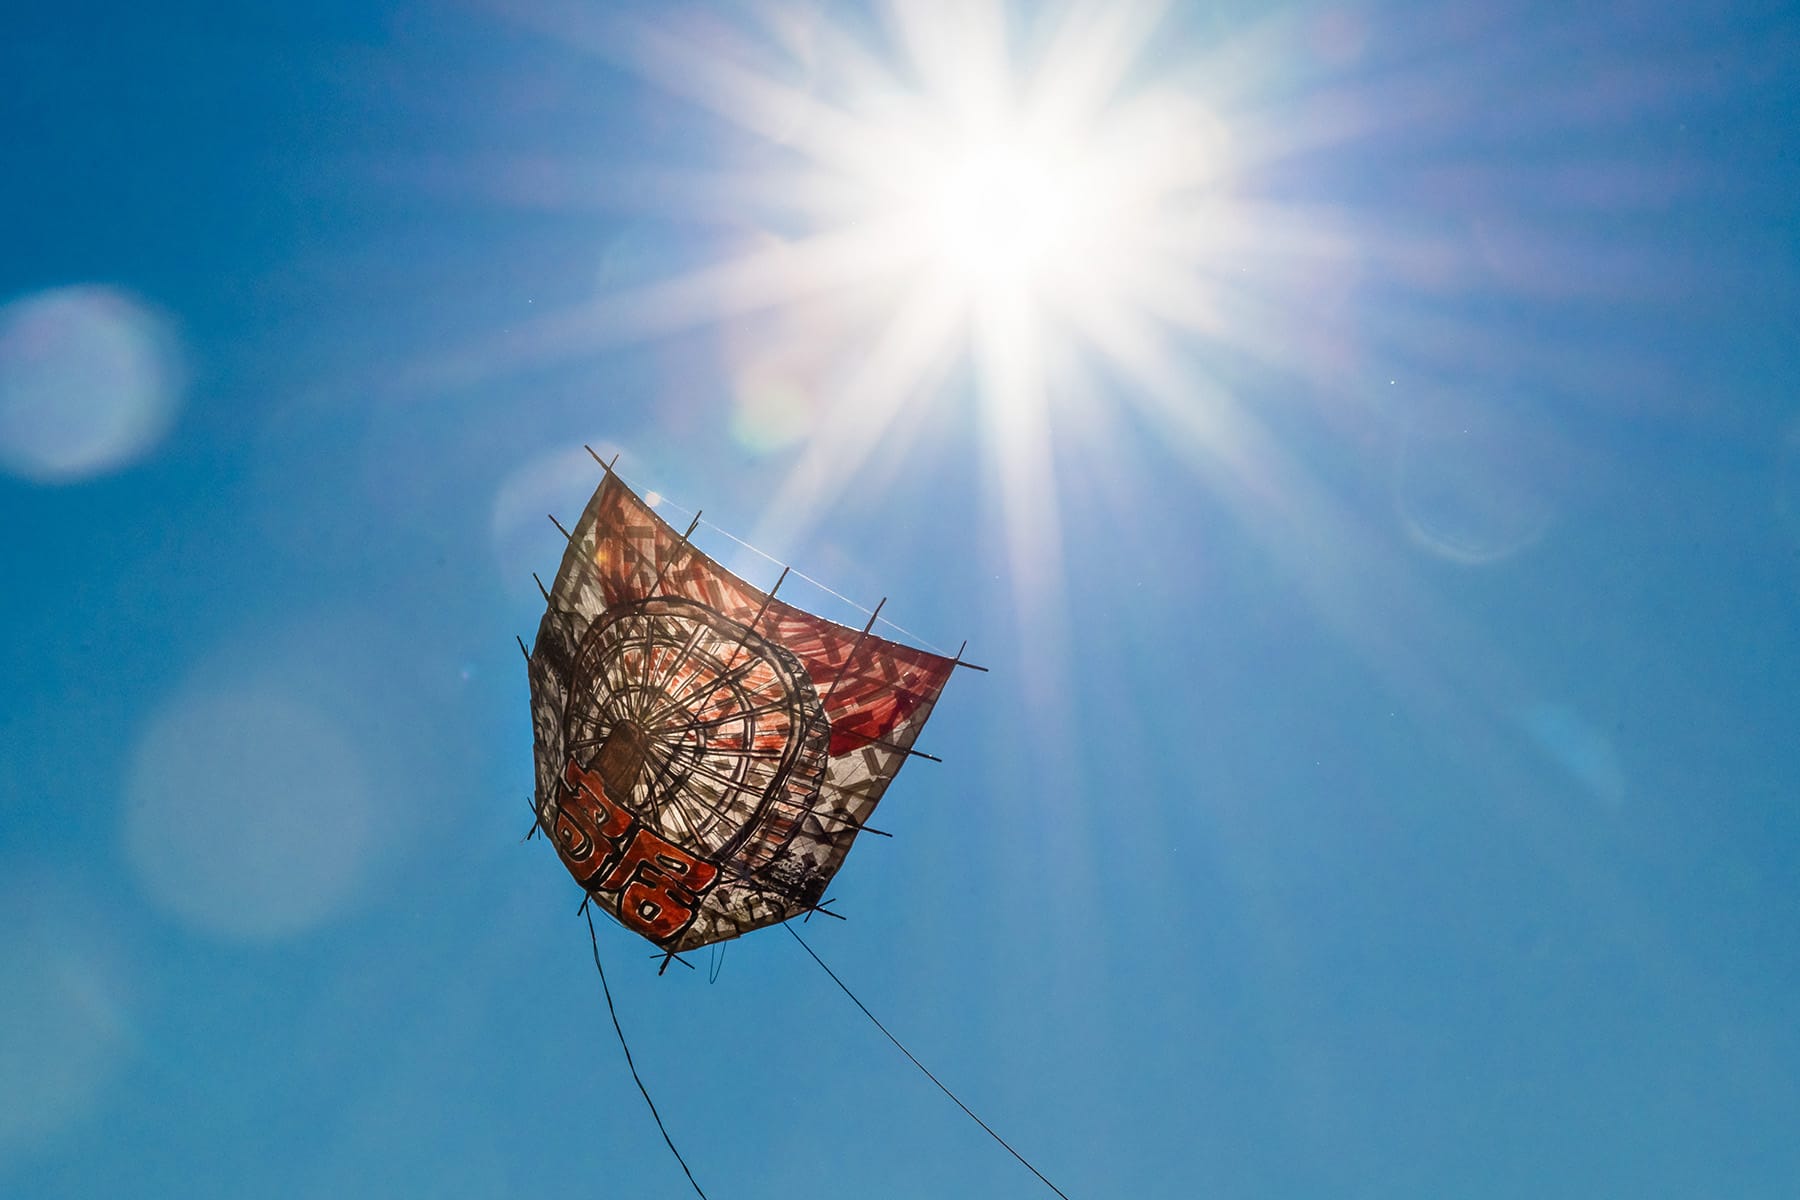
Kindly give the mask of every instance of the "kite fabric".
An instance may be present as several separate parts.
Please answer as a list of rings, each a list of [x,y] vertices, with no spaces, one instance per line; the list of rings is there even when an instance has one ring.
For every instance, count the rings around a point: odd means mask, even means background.
[[[728,573],[662,520],[609,469],[569,538],[529,660],[538,821],[572,875],[601,909],[660,947],[676,953],[741,935],[814,909],[929,716],[956,661],[813,616]]]

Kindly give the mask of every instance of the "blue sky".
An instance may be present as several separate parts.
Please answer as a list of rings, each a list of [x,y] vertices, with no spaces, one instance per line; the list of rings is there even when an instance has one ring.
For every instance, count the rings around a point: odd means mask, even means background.
[[[581,444],[621,452],[620,472],[915,631],[992,669],[955,678],[906,768],[832,889],[848,922],[810,922],[805,936],[899,1037],[1071,1197],[1787,1196],[1800,1174],[1799,750],[1791,710],[1800,689],[1800,158],[1800,24],[1781,4],[1173,5],[1138,27],[1071,6],[1011,10],[999,36],[1019,88],[1060,96],[1085,66],[1112,73],[1058,148],[1111,147],[1100,200],[1052,173],[972,189],[1008,202],[893,247],[888,219],[941,201],[930,169],[870,182],[883,163],[996,161],[952,96],[993,29],[929,8],[502,3],[66,6],[13,16],[0,55],[0,554],[0,1194],[24,1196],[503,1196],[573,1189],[684,1195],[607,1024],[573,884],[529,826],[530,730],[519,651],[566,522],[598,480]],[[1048,1195],[911,1070],[783,934],[769,930],[659,978],[645,944],[609,924],[600,935],[622,1021],[673,1135],[711,1197]],[[708,546],[764,587],[776,568],[719,539]],[[889,137],[923,113],[948,135]]]

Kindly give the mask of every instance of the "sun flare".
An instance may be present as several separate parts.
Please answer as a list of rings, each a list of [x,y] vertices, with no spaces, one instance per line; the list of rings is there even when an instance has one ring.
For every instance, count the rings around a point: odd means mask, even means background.
[[[761,451],[796,442],[798,451],[758,533],[777,540],[847,491],[924,406],[945,400],[945,380],[977,407],[1021,595],[1050,596],[1062,571],[1051,417],[1060,402],[1081,403],[1095,364],[1134,382],[1163,416],[1176,413],[1197,437],[1213,431],[1170,362],[1169,334],[1210,332],[1232,277],[1231,137],[1190,74],[1153,73],[1144,66],[1165,8],[1132,0],[1012,8],[998,0],[964,0],[956,4],[894,3],[879,10],[878,29],[769,5],[758,33],[669,19],[583,40],[618,48],[621,62],[744,134],[736,166],[691,176],[694,206],[757,232],[748,249],[598,300],[591,310],[528,338],[531,346],[651,337],[717,322],[736,341],[737,436]],[[768,397],[805,410],[805,421],[778,419]]]

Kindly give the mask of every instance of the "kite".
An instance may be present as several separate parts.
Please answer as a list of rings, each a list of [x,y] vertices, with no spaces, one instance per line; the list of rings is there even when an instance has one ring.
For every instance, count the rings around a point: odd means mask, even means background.
[[[586,895],[582,909],[597,908],[663,950],[663,968],[680,953],[826,909],[825,890],[863,831],[886,789],[908,757],[925,756],[912,748],[953,669],[973,664],[876,636],[879,603],[861,631],[814,615],[776,598],[789,567],[766,593],[726,570],[691,543],[699,515],[679,534],[595,455],[605,474],[572,531],[552,587],[542,588],[546,609],[527,659],[534,739],[534,820]],[[789,925],[788,932],[865,1015],[934,1085],[1063,1200],[1064,1194],[921,1063]],[[595,966],[628,1067],[667,1145],[701,1200],[706,1196],[674,1143],[634,1062],[609,989],[590,915]]]
[[[528,662],[534,740],[536,821],[592,904],[672,956],[820,910],[825,890],[912,748],[951,672],[963,662],[875,635],[879,605],[861,631],[815,616],[776,597],[788,569],[766,593],[724,569],[689,541],[700,519],[678,533],[602,462],[605,475],[568,538]]]

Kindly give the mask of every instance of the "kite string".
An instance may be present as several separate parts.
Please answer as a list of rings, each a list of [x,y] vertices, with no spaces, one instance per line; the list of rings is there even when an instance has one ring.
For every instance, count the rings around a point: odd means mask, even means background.
[[[789,922],[783,925],[805,951],[892,1044],[967,1115],[1062,1200],[1068,1200],[1067,1196],[1039,1170],[1008,1143],[960,1099],[927,1068],[886,1028],[800,936]]]
[[[594,960],[599,975],[609,1012],[632,1076],[650,1111],[666,1143],[695,1191],[703,1200],[707,1200],[706,1195],[694,1178],[685,1161],[674,1144],[636,1068],[616,1012],[601,962],[593,919],[584,904],[583,913],[589,928]]]
[[[665,495],[658,493],[659,506],[666,506],[679,512],[697,517],[700,525],[724,537],[772,564],[787,569],[791,574],[862,613],[871,614],[872,610],[739,537],[703,518],[698,513],[671,500]],[[948,656],[948,652],[919,635],[885,618],[876,617],[878,623],[942,656]]]

